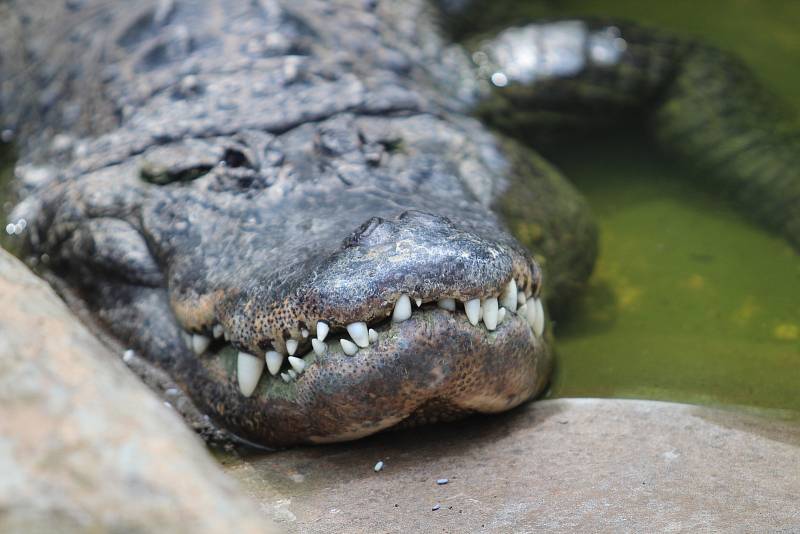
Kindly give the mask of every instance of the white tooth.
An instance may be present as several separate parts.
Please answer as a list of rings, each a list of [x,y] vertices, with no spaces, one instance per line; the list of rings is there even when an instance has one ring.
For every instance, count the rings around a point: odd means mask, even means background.
[[[365,322],[354,322],[346,326],[347,330],[353,340],[359,347],[364,348],[368,347],[369,343],[368,329]]]
[[[266,363],[270,374],[274,376],[278,374],[283,363],[284,357],[281,353],[274,351],[267,351],[265,357]]]
[[[288,372],[288,374],[291,378],[292,379],[296,379],[298,375],[297,374],[293,369],[290,369],[286,372]]]
[[[535,306],[537,311],[536,315],[536,319],[533,325],[533,330],[537,337],[541,337],[544,331],[545,319],[543,307],[542,303],[540,299],[535,299]]]
[[[290,339],[286,341],[286,348],[289,355],[294,355],[298,347],[298,341],[294,339]]]
[[[408,296],[404,294],[400,296],[395,305],[392,316],[392,320],[395,322],[401,322],[406,320],[411,317],[411,305],[410,300]]]
[[[348,355],[352,356],[358,352],[358,346],[347,339],[341,338],[339,341],[344,352]]]
[[[517,309],[516,313],[517,315],[527,321],[527,304],[523,304]]]
[[[223,331],[223,337],[225,341],[229,341],[229,339],[230,339],[228,334],[226,330],[224,333]]]
[[[314,351],[318,356],[322,356],[327,350],[327,346],[324,342],[319,340],[315,338],[312,338],[311,343],[312,343],[312,347]]]
[[[517,288],[515,280],[512,278],[505,288],[500,298],[500,304],[507,309],[512,312],[516,310],[517,306]]]
[[[306,365],[304,360],[300,358],[292,356],[288,356],[289,363],[294,370],[300,375],[304,370]]]
[[[216,324],[213,328],[213,338],[218,339],[224,335],[224,329],[222,325],[220,324]]]
[[[280,375],[282,380],[286,383],[288,383],[291,381],[291,377],[286,373],[281,373]]]
[[[192,339],[192,334],[188,333],[184,331],[181,331],[181,335],[182,337],[184,342],[189,349],[192,350],[193,346]]]
[[[506,309],[505,307],[501,307],[498,311],[497,324],[498,325],[502,324],[506,316]]]
[[[481,306],[480,299],[476,298],[468,301],[464,303],[465,309],[466,314],[468,319],[473,326],[477,325],[480,319],[481,315]]]
[[[378,336],[377,332],[373,329],[370,328],[368,332],[369,338],[370,343],[374,343],[378,341]]]
[[[301,330],[301,334],[303,338],[308,338],[309,336],[309,332],[307,329],[303,328]]]
[[[526,316],[528,324],[532,327],[535,323],[538,310],[536,306],[533,298],[531,298],[526,301],[526,307],[527,309]]]
[[[526,297],[523,291],[518,291],[517,296],[517,301],[518,305],[523,306],[526,302]]]
[[[329,326],[325,323],[321,321],[318,321],[317,326],[316,333],[317,337],[320,341],[324,341],[329,331]]]
[[[488,330],[493,331],[496,329],[498,320],[498,299],[493,297],[485,300],[482,305],[483,313],[483,320],[485,325]]]
[[[255,389],[258,383],[264,368],[265,360],[244,352],[239,352],[237,359],[237,374],[239,387],[241,392],[244,396],[249,397]]]
[[[415,301],[416,305],[418,308],[421,307],[422,303],[422,299],[420,298],[416,298]]]
[[[455,299],[451,298],[444,298],[437,301],[437,307],[450,311],[455,311],[456,307]]]
[[[204,353],[208,347],[211,341],[207,336],[196,334],[192,334],[192,348],[196,355],[200,355]]]

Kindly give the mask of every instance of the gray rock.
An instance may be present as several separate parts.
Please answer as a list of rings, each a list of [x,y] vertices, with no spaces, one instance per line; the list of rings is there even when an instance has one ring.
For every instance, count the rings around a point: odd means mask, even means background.
[[[741,413],[660,402],[613,400],[556,400],[529,404],[509,414],[378,436],[351,444],[291,450],[247,460],[228,460],[228,469],[276,520],[292,532],[663,532],[800,531],[800,424]],[[385,468],[378,474],[372,469],[375,457],[385,459]],[[435,482],[446,474],[450,482],[442,487]]]
[[[182,420],[153,395],[114,356],[76,320],[48,286],[28,271],[21,263],[0,248],[0,470],[0,532],[263,532],[271,529],[255,507],[221,471],[197,437],[187,429]]]

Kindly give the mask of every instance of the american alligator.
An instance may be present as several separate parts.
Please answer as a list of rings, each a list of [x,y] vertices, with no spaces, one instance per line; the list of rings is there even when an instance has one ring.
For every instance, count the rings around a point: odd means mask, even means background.
[[[497,413],[535,397],[546,386],[552,363],[543,300],[553,309],[574,297],[590,274],[597,248],[597,232],[583,199],[553,167],[513,138],[545,143],[637,115],[664,147],[712,169],[749,210],[798,245],[800,241],[796,143],[767,118],[781,115],[737,60],[707,46],[625,25],[596,21],[550,21],[512,28],[464,47],[448,43],[439,32],[436,7],[418,1],[324,0],[162,0],[154,1],[9,1],[0,6],[0,102],[6,137],[14,136],[20,154],[16,185],[20,200],[5,231],[21,238],[23,252],[83,316],[127,348],[124,358],[152,383],[172,382],[187,394],[178,407],[241,440],[267,446],[350,440],[393,426],[448,420],[474,413]],[[479,119],[505,132],[493,135]]]

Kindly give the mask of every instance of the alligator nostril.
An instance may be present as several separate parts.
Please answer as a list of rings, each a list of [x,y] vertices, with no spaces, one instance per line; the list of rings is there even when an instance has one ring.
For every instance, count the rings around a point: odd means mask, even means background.
[[[225,165],[231,168],[236,168],[248,165],[248,160],[244,153],[236,149],[228,148],[225,152],[223,157],[223,161]]]
[[[346,239],[344,245],[347,246],[356,246],[365,242],[380,228],[386,225],[387,221],[380,217],[372,217],[354,232],[350,237]]]
[[[450,223],[450,220],[445,217],[418,210],[407,210],[398,215],[398,220],[407,220],[412,219],[437,223]]]

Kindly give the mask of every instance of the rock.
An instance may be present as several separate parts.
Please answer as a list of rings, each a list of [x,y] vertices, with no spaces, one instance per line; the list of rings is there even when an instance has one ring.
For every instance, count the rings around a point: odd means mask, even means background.
[[[223,473],[198,438],[113,355],[77,321],[49,287],[31,273],[18,261],[0,248],[0,470],[0,532],[262,532],[271,530],[258,510]]]
[[[677,404],[646,401],[574,399],[531,403],[509,414],[376,436],[356,443],[296,449],[245,460],[228,458],[227,468],[274,518],[291,532],[587,532],[800,531],[800,425],[746,414]],[[385,459],[385,467],[378,474],[371,468],[375,458]],[[450,479],[448,485],[436,485],[442,476]]]

